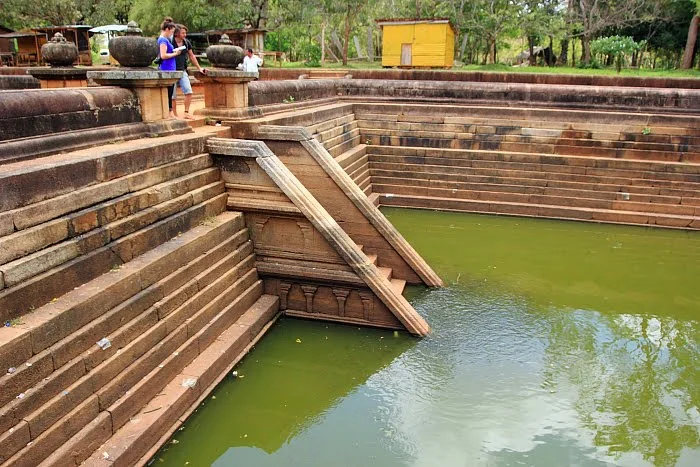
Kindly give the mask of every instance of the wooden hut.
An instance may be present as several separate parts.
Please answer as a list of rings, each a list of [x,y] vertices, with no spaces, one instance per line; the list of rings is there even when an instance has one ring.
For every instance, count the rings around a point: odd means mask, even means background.
[[[67,25],[63,26],[51,26],[39,28],[34,28],[33,30],[46,35],[49,40],[53,37],[55,33],[60,32],[67,40],[72,42],[78,47],[79,55],[78,60],[76,64],[81,65],[92,65],[92,55],[89,40],[91,33],[88,31],[93,27],[88,25]]]
[[[455,31],[449,19],[434,18],[436,19],[382,19],[375,21],[382,29],[383,42],[382,47],[382,67],[406,67],[447,68],[452,67],[454,62],[454,43]]]
[[[26,32],[12,32],[0,34],[0,58],[3,65],[18,66],[38,65],[41,61],[40,48],[47,40],[45,34],[32,31]]]

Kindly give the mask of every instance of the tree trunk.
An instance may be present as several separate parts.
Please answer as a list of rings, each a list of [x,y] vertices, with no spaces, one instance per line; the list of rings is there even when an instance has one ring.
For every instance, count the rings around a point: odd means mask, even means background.
[[[464,59],[465,50],[468,42],[468,35],[464,33],[462,40],[460,48],[460,59],[463,63],[467,63]]]
[[[569,42],[568,38],[565,38],[561,40],[561,53],[559,59],[559,64],[562,66],[567,66],[568,60],[568,50]]]
[[[496,46],[496,41],[497,40],[493,39],[489,41],[490,43],[490,47],[489,47],[492,63],[495,64],[497,63]]]
[[[322,23],[321,36],[321,65],[324,66],[325,64],[325,49],[326,51],[325,42],[326,23],[325,18]]]
[[[348,54],[349,40],[351,29],[351,21],[352,15],[351,10],[352,6],[348,3],[348,8],[346,16],[345,23],[344,39],[342,56],[343,60],[343,66],[347,66],[348,62]]]
[[[368,61],[373,62],[375,57],[374,44],[373,30],[375,29],[371,25],[367,27],[367,49]]]
[[[581,61],[586,64],[590,64],[591,59],[590,38],[588,35],[584,34],[581,38],[582,46],[582,54]]]
[[[681,69],[688,69],[692,68],[693,61],[695,49],[700,21],[700,15],[695,15],[691,20],[687,36],[687,40],[683,57],[681,65]]]
[[[528,44],[529,54],[528,61],[530,66],[534,66],[536,64],[535,60],[536,58],[534,54],[534,45],[535,37],[533,36],[528,36],[527,41],[528,39]]]

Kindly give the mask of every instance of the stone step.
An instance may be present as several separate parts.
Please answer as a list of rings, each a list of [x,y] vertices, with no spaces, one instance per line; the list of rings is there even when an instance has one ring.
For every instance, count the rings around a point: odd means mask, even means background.
[[[21,316],[101,274],[110,270],[153,248],[197,224],[206,218],[217,215],[225,209],[227,196],[223,191],[222,182],[218,182],[168,202],[163,206],[155,206],[130,216],[131,225],[124,225],[124,220],[109,225],[7,264],[1,267],[7,288],[0,292],[0,320],[4,321]]]
[[[614,144],[623,147],[616,147],[612,145],[586,146],[578,144],[573,140],[511,135],[489,135],[466,133],[423,132],[373,129],[362,129],[361,138],[366,144],[390,146],[403,146],[408,145],[429,148],[442,148],[521,152],[592,157],[606,157],[639,160],[649,160],[671,162],[683,162],[700,163],[700,152],[688,152],[674,148],[668,148],[662,151],[654,150],[637,149],[633,147],[625,147],[626,143],[622,141]]]
[[[357,172],[367,170],[368,168],[369,157],[365,155],[360,157],[352,163],[348,165],[344,168],[345,172],[349,174],[352,178]]]
[[[333,147],[327,148],[327,150],[332,157],[335,158],[359,145],[360,143],[364,141],[359,134]]]
[[[158,138],[158,144],[154,146],[152,138],[134,140],[107,145],[31,160],[8,164],[0,166],[0,212],[11,210],[70,193],[90,186],[108,182],[180,160],[187,159],[206,152],[205,145],[207,134],[193,133]]]
[[[700,139],[696,136],[678,136],[662,134],[656,135],[644,135],[645,127],[640,128],[637,133],[626,131],[624,127],[618,129],[624,131],[613,131],[612,127],[585,128],[581,125],[576,128],[567,128],[565,124],[516,120],[488,121],[456,124],[434,123],[423,122],[419,123],[382,121],[358,119],[357,124],[361,129],[375,130],[404,131],[414,133],[429,132],[437,137],[445,137],[438,135],[458,134],[462,137],[467,134],[484,135],[511,135],[535,138],[554,138],[559,141],[577,141],[571,144],[591,145],[606,144],[616,147],[632,147],[646,148],[652,150],[683,150],[693,152],[700,152]]]
[[[191,157],[157,166],[156,167],[86,187],[80,187],[70,192],[40,201],[15,209],[0,214],[0,219],[4,218],[9,220],[8,224],[12,227],[9,231],[0,228],[0,234],[4,235],[32,227],[81,209],[151,187],[168,181],[212,166],[212,158],[207,154],[200,154]]]
[[[370,254],[366,255],[369,260],[370,263],[376,266],[377,264],[378,256],[375,254]]]
[[[269,124],[291,126],[305,126],[313,135],[313,133],[341,125],[338,120],[349,117],[354,120],[353,109],[353,104],[343,103],[335,103],[307,108],[298,108],[283,112],[276,113],[271,115],[249,120],[252,122],[262,124]]]
[[[412,163],[431,163],[438,165],[470,166],[472,161],[500,163],[511,163],[534,164],[554,170],[558,167],[562,170],[566,170],[570,166],[579,169],[607,169],[691,174],[700,175],[700,164],[695,164],[653,161],[645,161],[599,157],[566,156],[534,153],[460,149],[430,148],[379,146],[368,146],[367,152],[371,160],[387,156],[391,156]]]
[[[378,207],[380,204],[380,194],[378,193],[374,193],[373,191],[373,193],[366,195],[368,196],[368,200],[374,205]]]
[[[354,115],[350,110],[350,113],[345,113],[341,116],[335,117],[329,119],[306,127],[309,132],[313,135],[336,128],[352,123],[355,120]]]
[[[0,265],[2,265],[68,239],[84,235],[95,229],[106,228],[111,238],[116,239],[125,234],[134,223],[137,214],[149,209],[164,212],[165,203],[208,185],[211,192],[212,185],[220,181],[220,172],[218,168],[209,167],[140,191],[129,193],[52,220],[31,228],[19,231],[0,238]]]
[[[346,143],[355,139],[359,137],[360,133],[360,129],[352,129],[352,130],[345,132],[322,143],[326,149],[331,149]]]
[[[507,166],[499,168],[463,167],[458,171],[452,166],[448,166],[374,161],[370,159],[369,166],[372,175],[408,176],[414,178],[420,174],[429,174],[434,178],[455,181],[476,181],[475,177],[501,179],[526,179],[553,180],[557,181],[628,186],[656,187],[696,192],[700,184],[693,180],[698,176],[688,175],[684,181],[676,174],[658,173],[625,174],[618,172],[608,173],[600,169],[590,169],[584,170],[579,173],[557,172],[551,172],[544,170],[525,170],[511,169]]]
[[[647,203],[622,200],[605,200],[590,198],[586,198],[581,195],[570,194],[569,196],[521,193],[497,191],[481,191],[448,189],[429,187],[422,187],[399,185],[384,185],[373,183],[373,192],[400,195],[424,196],[432,198],[455,199],[506,202],[513,203],[579,207],[594,209],[616,210],[686,216],[700,216],[700,206],[671,204]]]
[[[204,349],[225,329],[236,321],[262,294],[262,282],[257,280],[256,270],[252,270],[227,290],[226,299],[216,297],[219,302],[214,308],[209,304],[175,329],[163,340],[154,344],[133,363],[103,386],[94,384],[100,390],[86,400],[97,399],[99,411],[110,413],[111,429],[115,431],[126,423],[132,415],[136,414],[144,402],[157,395],[163,387]],[[89,425],[84,420],[78,419],[72,411],[43,434],[39,435],[31,445],[24,448],[8,461],[9,465],[21,465],[28,461],[35,465],[61,446],[84,426]],[[102,443],[112,434],[99,424],[82,433],[93,442],[98,438]],[[69,431],[63,430],[59,433],[53,433],[55,426],[61,427],[66,421],[66,417],[72,417]],[[81,460],[85,459],[91,452],[84,452]],[[77,445],[90,446],[91,442],[83,443]],[[234,288],[234,292],[228,292]]]
[[[696,196],[678,196],[647,194],[641,193],[637,190],[625,191],[616,186],[577,183],[575,187],[563,187],[553,186],[539,179],[504,179],[499,182],[479,183],[452,181],[446,181],[428,176],[422,177],[411,177],[412,174],[403,174],[405,177],[393,176],[372,176],[372,183],[378,185],[393,185],[444,189],[448,190],[487,191],[497,191],[509,193],[579,197],[615,201],[628,201],[676,205],[700,206],[700,191],[692,194]],[[510,180],[518,180],[518,184],[510,184]]]
[[[700,230],[700,218],[696,217],[670,215],[575,207],[474,200],[466,200],[393,194],[395,195],[380,195],[380,205],[389,206],[463,212],[499,214],[532,217],[537,217],[607,223],[614,223]]]
[[[378,267],[379,272],[381,276],[390,281],[392,277],[392,268],[382,267]]]
[[[325,145],[328,142],[344,134],[357,130],[357,124],[353,119],[351,121],[329,129],[315,133],[313,135],[315,139]]]
[[[367,151],[367,145],[363,144],[358,144],[358,145],[343,153],[338,156],[336,160],[340,166],[344,169],[356,162],[359,159],[366,155]]]
[[[14,393],[24,392],[25,398],[12,400],[0,409],[0,432],[3,432],[42,406],[85,373],[91,371],[110,356],[117,349],[122,348],[155,320],[164,318],[173,308],[185,301],[186,297],[197,292],[206,276],[199,275],[210,270],[217,274],[221,274],[220,268],[212,268],[233,253],[238,258],[249,255],[253,247],[247,239],[247,230],[241,230],[227,239],[166,276],[55,344],[48,351],[52,356],[54,369],[53,373],[39,381],[35,378],[26,380],[15,379],[12,383]],[[108,338],[114,350],[97,350],[93,347],[101,338]],[[164,274],[170,270],[160,270]]]
[[[202,349],[189,364],[170,380],[140,408],[139,412],[121,427],[114,430],[114,434],[96,450],[92,442],[90,446],[94,452],[87,452],[89,456],[84,465],[129,466],[147,462],[147,454],[167,439],[168,435],[174,431],[182,419],[198,405],[241,358],[252,344],[258,340],[278,311],[278,298],[262,294],[248,310],[213,339],[208,347]],[[44,465],[67,465],[71,461],[77,465],[85,458],[82,438],[95,439],[81,433],[74,440],[51,456]]]
[[[169,220],[163,221],[161,226],[152,227],[164,237],[162,243],[151,248],[146,245],[134,251],[141,254],[138,261],[107,263],[103,274],[69,288],[67,293],[48,294],[50,302],[31,313],[21,317],[22,324],[0,328],[0,368],[18,368],[17,375],[23,370],[25,361],[37,363],[37,356],[49,347],[113,307],[118,305],[157,281],[154,273],[165,267],[179,268],[193,260],[200,251],[212,242],[219,243],[242,228],[243,218],[240,213],[222,213],[212,221],[196,226],[207,214],[204,206],[187,214],[194,228],[178,236],[178,228],[187,226],[180,222],[171,227]],[[76,264],[76,268],[84,267],[85,261],[92,259],[105,260],[94,252],[92,257]],[[33,364],[30,368],[35,372],[44,365]],[[36,294],[37,290],[28,290],[27,295]],[[107,257],[115,260],[120,258],[113,254]],[[132,234],[132,239],[138,239],[139,235]],[[53,370],[50,358],[48,367]],[[11,377],[5,375],[2,381]],[[183,219],[175,216],[174,220]]]
[[[238,262],[242,253],[248,252],[248,271],[252,266],[252,246],[249,241],[205,270],[208,265],[224,254],[227,250],[219,251],[218,245],[232,246],[227,238],[237,231],[237,241],[247,240],[241,213],[224,213],[210,226],[200,226],[184,234],[179,238],[148,253],[116,273],[117,277],[98,278],[94,284],[88,284],[97,298],[117,304],[115,312],[102,315],[116,331],[108,335],[109,327],[102,326],[99,334],[77,332],[49,347],[30,360],[33,368],[44,360],[53,361],[56,370],[53,374],[49,364],[47,374],[40,374],[32,379],[27,377],[28,372],[17,372],[2,378],[6,386],[16,383],[12,389],[16,392],[19,384],[39,383],[37,387],[28,391],[23,398],[2,407],[0,421],[6,426],[11,419],[20,420],[17,427],[28,424],[32,440],[43,437],[44,442],[51,443],[58,435],[53,428],[62,426],[60,420],[94,395],[116,381],[115,377],[124,368],[165,337],[172,339],[173,334],[166,333],[166,321],[158,321],[164,299],[156,302],[159,297],[177,294],[182,290],[193,290],[187,282],[210,281],[213,273],[224,287],[238,276],[223,273],[221,263],[226,269],[232,266],[224,261],[233,255]],[[130,299],[121,296],[111,297],[109,283],[117,286],[133,278],[137,279],[135,291],[143,290]],[[98,334],[110,338],[113,347],[103,350],[93,350],[94,342],[81,342],[80,338],[90,336],[92,341]],[[67,309],[75,309],[86,303],[85,297],[68,295],[60,299],[68,303],[75,298]],[[220,291],[223,287],[210,284],[193,297],[211,296],[204,289]],[[180,271],[194,272],[204,270],[192,280]],[[59,368],[60,363],[76,353],[80,354]],[[77,327],[84,323],[73,320],[66,327]],[[97,322],[86,321],[88,327],[100,326]],[[71,348],[71,343],[81,348],[76,351]],[[139,307],[148,309],[139,315]],[[94,354],[101,356],[98,360],[93,359]],[[123,308],[136,308],[134,312]],[[47,311],[39,309],[37,314]]]
[[[406,284],[406,281],[401,279],[396,278],[392,278],[390,282],[392,287],[396,292],[396,293],[400,295],[402,294]]]
[[[567,110],[468,106],[470,107],[453,108],[455,112],[447,110],[441,118],[431,118],[429,122],[436,122],[447,125],[464,125],[485,124],[497,126],[510,126],[517,125],[522,127],[624,134],[628,133],[641,135],[646,128],[650,129],[654,135],[687,136],[700,137],[700,130],[698,130],[697,117],[685,116],[638,114],[630,113],[616,115],[607,111],[603,115],[615,115],[604,123],[594,123],[600,121],[601,113],[582,110],[571,111]],[[386,121],[414,123],[423,123],[426,114],[419,109],[400,109],[394,106],[384,106],[365,109],[360,105],[355,105],[355,116],[357,120]]]

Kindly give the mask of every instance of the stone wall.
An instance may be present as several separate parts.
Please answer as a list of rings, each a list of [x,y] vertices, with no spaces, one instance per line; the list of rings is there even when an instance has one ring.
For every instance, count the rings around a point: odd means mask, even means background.
[[[646,87],[700,89],[700,80],[692,78],[643,77],[623,76],[592,76],[561,74],[533,73],[481,72],[441,70],[390,69],[374,70],[343,70],[356,79],[407,80],[436,81],[453,81],[495,83],[517,83],[559,85],[593,86],[636,87]],[[309,69],[296,69],[262,68],[260,72],[260,80],[284,80],[297,79],[301,76],[309,73]]]
[[[40,82],[32,76],[26,75],[4,75],[0,74],[0,91],[6,90],[29,89],[36,89],[40,88]]]
[[[447,103],[488,103],[508,106],[533,105],[550,107],[587,109],[602,108],[631,111],[650,110],[666,112],[697,112],[700,107],[700,90],[686,89],[643,88],[603,86],[583,86],[513,83],[481,83],[458,81],[427,81],[360,79],[327,79],[313,80],[258,81],[249,85],[249,102],[253,105],[264,105],[279,104],[292,98],[295,102],[313,99],[320,99],[338,96],[375,99],[391,99],[395,101],[411,102],[424,101]]]
[[[117,88],[102,87],[77,89],[13,91],[0,92],[0,141],[7,141],[13,139],[129,123],[140,122],[141,118],[138,99],[129,90]]]

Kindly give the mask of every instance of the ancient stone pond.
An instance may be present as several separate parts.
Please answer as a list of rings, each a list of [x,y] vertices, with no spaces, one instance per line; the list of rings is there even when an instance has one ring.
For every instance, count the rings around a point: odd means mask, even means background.
[[[446,281],[446,289],[408,288],[409,302],[432,324],[433,334],[419,341],[403,333],[282,318],[236,369],[239,378],[228,377],[154,458],[155,465],[275,466],[280,465],[329,465],[362,466],[566,465],[691,466],[700,462],[698,395],[698,317],[700,262],[700,238],[693,233],[633,227],[395,209],[382,210]]]

